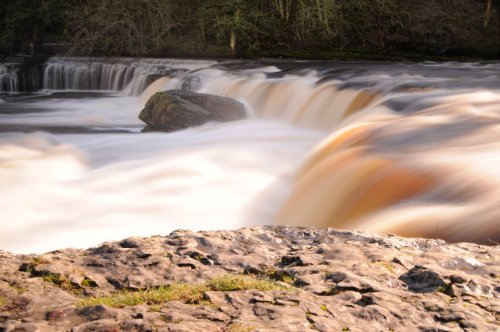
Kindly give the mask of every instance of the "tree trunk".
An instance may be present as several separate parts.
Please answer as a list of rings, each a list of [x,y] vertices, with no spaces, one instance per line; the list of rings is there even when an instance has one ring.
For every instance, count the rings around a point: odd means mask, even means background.
[[[490,17],[491,13],[491,0],[488,0],[485,16],[484,23],[483,27],[484,26],[486,28],[489,22]]]
[[[230,46],[233,57],[234,56],[236,52],[236,33],[234,29],[232,29],[230,33]]]
[[[287,22],[289,21],[291,8],[291,1],[285,0],[275,0],[275,6],[279,13],[281,20]]]

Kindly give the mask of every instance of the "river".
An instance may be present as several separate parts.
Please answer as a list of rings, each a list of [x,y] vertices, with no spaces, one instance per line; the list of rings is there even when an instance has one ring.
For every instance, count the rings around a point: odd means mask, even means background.
[[[57,57],[47,60],[38,75],[30,75],[30,84],[24,82],[15,65],[0,67],[0,182],[0,249],[18,253],[43,252],[65,247],[86,247],[131,236],[163,235],[178,228],[197,230],[232,229],[259,224],[277,224],[358,229],[373,232],[492,244],[500,242],[500,63],[423,63],[306,61],[264,60],[260,61],[105,58],[90,59]],[[143,133],[138,114],[152,93],[169,89],[184,89],[230,97],[242,102],[248,110],[248,119],[227,123],[212,123],[171,133]],[[35,91],[21,92],[19,86],[36,86]]]

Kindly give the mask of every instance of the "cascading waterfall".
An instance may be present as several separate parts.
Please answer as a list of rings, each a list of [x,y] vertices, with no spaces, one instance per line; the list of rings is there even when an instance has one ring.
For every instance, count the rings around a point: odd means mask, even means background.
[[[200,75],[212,76],[197,91],[231,97],[244,103],[260,118],[278,119],[295,125],[323,130],[331,133],[313,152],[297,174],[290,188],[291,194],[279,212],[275,222],[289,224],[325,227],[358,228],[376,232],[392,232],[407,236],[439,237],[451,241],[471,241],[491,244],[500,240],[500,211],[497,198],[500,188],[500,175],[497,171],[500,161],[495,155],[500,149],[497,139],[500,135],[500,87],[496,83],[498,72],[482,81],[491,91],[463,88],[463,83],[451,90],[444,90],[448,80],[415,76],[397,80],[390,76],[381,77],[361,88],[353,88],[349,81],[332,78],[327,80],[316,74],[305,76],[290,75],[278,78],[269,78],[263,73],[243,75],[211,70],[207,70]],[[185,78],[181,77],[159,80],[150,87],[157,90],[178,89]],[[483,190],[480,202],[476,195],[469,194]],[[268,72],[277,72],[277,68],[268,68]],[[399,103],[400,110],[390,108]],[[456,153],[461,150],[466,151],[462,156]],[[495,166],[485,167],[484,162]],[[485,179],[478,178],[480,173]]]
[[[339,82],[332,81],[318,82],[320,78],[316,76],[310,77],[292,76],[270,80],[262,71],[256,74],[252,73],[248,76],[235,75],[222,70],[207,69],[199,71],[194,74],[181,75],[174,78],[162,78],[156,81],[148,87],[141,98],[144,101],[157,91],[186,88],[186,82],[195,82],[199,84],[188,84],[187,88],[198,92],[225,96],[238,100],[246,105],[251,113],[258,117],[285,121],[291,124],[323,130],[331,130],[338,124],[355,113],[366,108],[382,97],[370,90],[338,89]],[[263,72],[271,72],[279,70],[275,68],[265,68]],[[196,75],[197,80],[193,79],[192,75]]]
[[[145,89],[148,84],[148,77],[151,75],[163,75],[170,71],[178,69],[191,70],[208,66],[216,63],[215,61],[203,60],[181,61],[173,59],[142,59],[120,58],[115,59],[103,58],[64,58],[54,57],[49,60],[44,71],[43,84],[43,89],[62,90],[98,90],[119,91],[124,90],[125,94],[130,95],[138,95]]]
[[[16,69],[12,68],[10,70],[7,66],[0,64],[0,93],[5,92],[10,93],[19,91],[18,85],[19,87],[17,72],[16,74]]]
[[[63,246],[89,246],[105,240],[137,235],[163,234],[177,228],[203,229],[230,228],[266,223],[357,229],[410,236],[437,237],[452,241],[499,242],[500,146],[500,65],[496,63],[421,63],[323,63],[279,62],[257,65],[205,61],[138,59],[95,59],[90,68],[85,60],[73,58],[52,58],[45,68],[46,88],[122,91],[111,96],[74,101],[63,96],[12,105],[25,113],[2,112],[8,103],[0,103],[0,123],[5,126],[33,127],[46,132],[26,134],[0,131],[0,180],[8,185],[0,191],[0,207],[6,219],[16,221],[2,226],[0,233],[0,248],[23,252],[48,250]],[[244,103],[249,111],[249,119],[230,123],[214,123],[173,133],[138,134],[142,126],[136,115],[153,93],[169,89],[184,89],[230,97]],[[35,106],[51,112],[25,111]],[[59,133],[60,128],[71,128],[72,134]],[[105,132],[118,129],[125,131],[117,134]]]
[[[498,168],[500,159],[498,159],[500,130],[500,94],[476,92],[440,99],[440,105],[406,116],[374,121],[359,121],[329,135],[313,152],[298,173],[292,186],[292,194],[279,213],[278,220],[283,223],[299,225],[306,218],[316,226],[330,226],[344,228],[357,228],[379,233],[395,233],[406,236],[440,237],[450,241],[470,241],[488,244],[498,242],[500,235],[498,222],[500,215],[498,200],[500,185]]]
[[[153,79],[163,75],[180,73],[206,67],[217,63],[217,61],[209,60],[195,60],[123,58],[102,58],[52,57],[46,62],[41,71],[42,80],[39,79],[38,68],[32,68],[32,65],[21,62],[0,64],[0,93],[27,92],[41,89],[52,90],[87,90],[122,91],[126,95],[140,95]],[[18,74],[24,68],[23,76]]]

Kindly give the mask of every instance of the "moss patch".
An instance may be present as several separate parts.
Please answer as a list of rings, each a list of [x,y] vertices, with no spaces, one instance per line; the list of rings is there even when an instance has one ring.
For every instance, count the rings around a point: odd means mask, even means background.
[[[37,256],[33,258],[28,262],[22,263],[20,267],[19,266],[19,271],[25,272],[32,273],[34,267],[44,264],[47,264],[48,262],[49,261],[44,258],[39,256]]]
[[[232,323],[232,324],[228,326],[228,332],[250,332],[254,330],[254,327],[249,326],[238,323]]]
[[[159,305],[166,302],[173,301],[181,301],[185,303],[196,304],[202,302],[204,292],[209,291],[232,291],[253,289],[262,291],[279,289],[280,290],[289,290],[293,287],[286,287],[270,280],[238,275],[222,275],[211,279],[207,282],[198,284],[177,283],[170,285],[158,287],[137,291],[122,291],[107,296],[88,298],[77,303],[78,306],[89,306],[102,304],[114,307],[132,306],[140,304]]]
[[[444,294],[449,296],[449,293],[451,289],[451,283],[445,283],[439,287],[436,291]]]
[[[156,305],[176,300],[188,303],[194,303],[202,299],[202,294],[206,289],[206,285],[193,285],[177,283],[172,285],[131,292],[132,291],[122,291],[108,296],[89,298],[81,301],[76,305],[81,306],[89,306],[102,304],[113,307],[117,307],[132,306],[140,304],[151,304]]]
[[[17,284],[9,284],[9,288],[10,287],[14,290],[19,294],[22,294],[27,291],[27,288]]]
[[[281,270],[279,270],[276,268],[272,266],[267,266],[269,267],[264,268],[262,272],[263,273],[256,274],[259,276],[276,281],[280,281],[291,285],[293,284],[295,280],[294,277]]]
[[[2,297],[0,297],[0,306],[3,306],[7,304],[8,300],[6,298]]]
[[[96,282],[95,282],[91,279],[87,277],[83,277],[85,278],[81,281],[81,286],[85,287],[89,287],[94,288],[98,286]]]
[[[386,270],[392,274],[395,274],[394,266],[390,263],[385,261],[376,261],[374,264],[384,267]]]
[[[229,275],[221,275],[223,276],[216,277],[210,280],[207,285],[210,290],[217,291],[231,291],[253,289],[263,291],[280,289],[283,290],[289,290],[292,288],[290,287],[279,284],[274,281],[267,279],[260,279],[253,277],[249,276]]]
[[[41,276],[42,280],[46,282],[54,284],[60,288],[68,292],[72,293],[76,295],[80,295],[82,291],[82,288],[77,284],[72,283],[67,277],[62,275],[51,273],[46,273]]]

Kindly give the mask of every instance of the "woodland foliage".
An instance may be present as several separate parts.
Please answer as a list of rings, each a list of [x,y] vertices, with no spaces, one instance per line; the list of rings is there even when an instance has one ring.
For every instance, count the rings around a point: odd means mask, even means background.
[[[29,53],[44,53],[44,43],[67,43],[70,53],[77,55],[165,56],[170,55],[207,56],[255,56],[271,54],[284,54],[309,50],[321,51],[330,50],[358,50],[376,52],[411,52],[435,54],[498,55],[500,48],[500,0],[414,0],[410,1],[388,0],[12,0],[0,2],[0,54]]]

